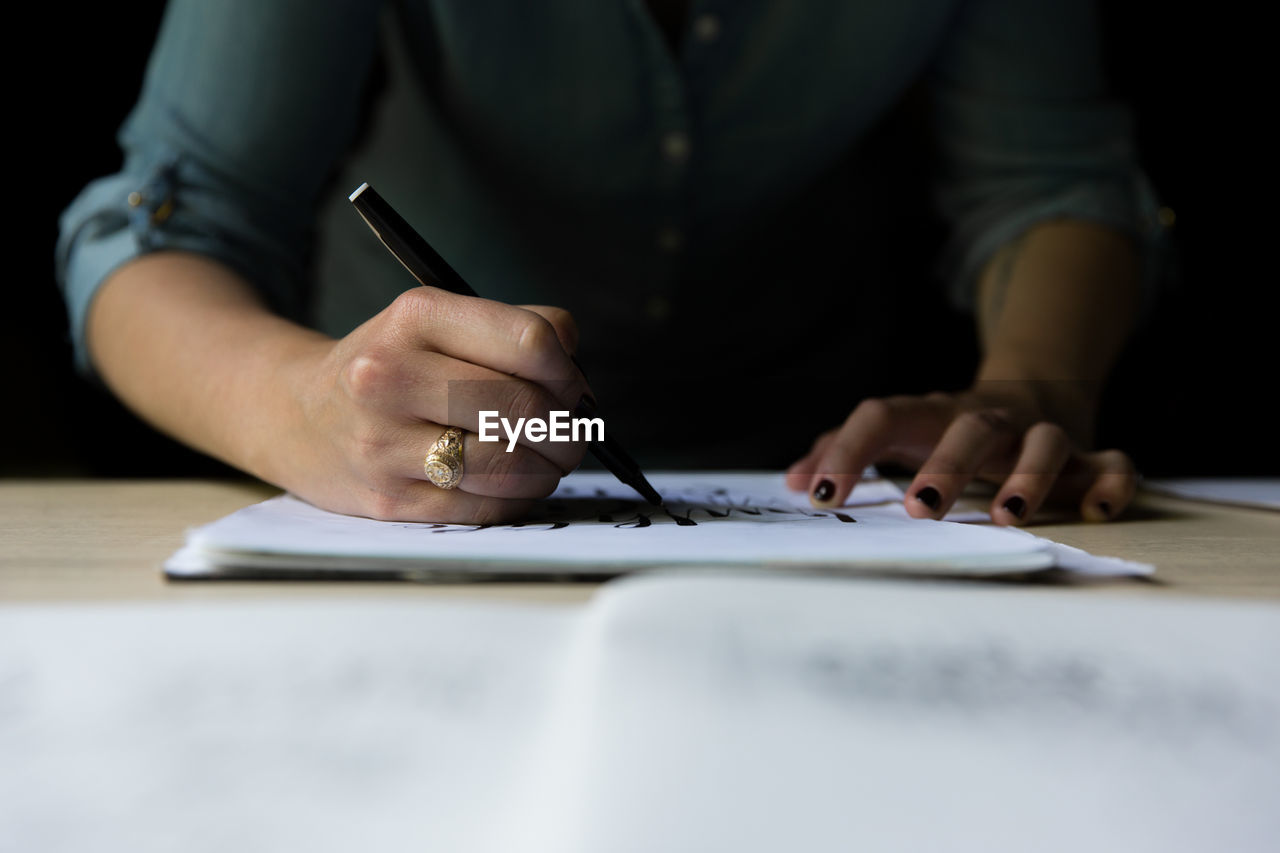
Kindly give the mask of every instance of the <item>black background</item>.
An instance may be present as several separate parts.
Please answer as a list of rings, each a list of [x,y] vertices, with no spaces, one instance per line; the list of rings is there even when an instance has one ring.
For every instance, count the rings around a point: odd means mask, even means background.
[[[1278,474],[1280,465],[1272,424],[1277,344],[1273,312],[1271,181],[1274,168],[1262,128],[1275,96],[1260,92],[1268,53],[1248,23],[1210,17],[1182,6],[1136,0],[1102,3],[1104,45],[1112,85],[1135,109],[1142,160],[1162,200],[1175,211],[1180,280],[1127,351],[1110,386],[1099,443],[1125,448],[1145,474]],[[129,3],[49,7],[45,20],[32,21],[25,32],[47,35],[46,47],[13,72],[9,138],[26,151],[12,158],[8,254],[19,261],[9,269],[0,350],[8,404],[0,423],[0,476],[142,476],[229,473],[227,469],[154,433],[73,372],[64,309],[52,275],[58,214],[90,179],[117,170],[121,159],[113,134],[135,99],[164,3],[138,0]]]

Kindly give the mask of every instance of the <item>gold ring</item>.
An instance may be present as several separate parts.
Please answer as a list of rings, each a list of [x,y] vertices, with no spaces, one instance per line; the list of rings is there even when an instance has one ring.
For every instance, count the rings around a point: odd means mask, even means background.
[[[424,461],[424,472],[427,480],[441,489],[450,490],[457,488],[463,477],[463,431],[456,427],[449,427],[432,445]]]

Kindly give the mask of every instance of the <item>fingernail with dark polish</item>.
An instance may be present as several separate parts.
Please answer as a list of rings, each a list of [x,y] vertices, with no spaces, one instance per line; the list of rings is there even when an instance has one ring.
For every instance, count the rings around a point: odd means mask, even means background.
[[[1103,516],[1109,519],[1112,515],[1110,502],[1102,501],[1097,505]]]
[[[1026,501],[1020,496],[1012,496],[1003,504],[1003,508],[1019,519],[1022,519],[1026,509]]]
[[[813,498],[816,502],[823,503],[827,502],[834,496],[835,488],[834,484],[830,480],[822,479],[814,489],[812,493]]]
[[[587,412],[594,416],[598,409],[597,404],[593,396],[589,393],[584,393],[580,399],[577,408]]]
[[[941,498],[939,493],[933,486],[928,486],[918,491],[915,495],[916,499],[925,504],[931,510],[935,511],[939,508]]]

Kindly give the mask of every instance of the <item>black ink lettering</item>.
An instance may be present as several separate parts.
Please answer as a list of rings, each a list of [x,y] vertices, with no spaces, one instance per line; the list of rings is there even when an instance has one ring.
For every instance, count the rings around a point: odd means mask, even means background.
[[[541,529],[549,531],[562,529],[567,527],[569,523],[564,521],[554,521],[547,520],[543,521],[537,521],[514,523],[503,526],[508,529]]]
[[[440,525],[441,529],[434,529],[430,532],[434,534],[450,533],[475,532],[489,528],[493,526],[489,524],[483,524],[481,525],[462,527],[454,525]]]
[[[694,509],[690,508],[685,516],[678,515],[669,508],[664,508],[665,513],[680,526],[696,526],[697,523],[690,518]]]

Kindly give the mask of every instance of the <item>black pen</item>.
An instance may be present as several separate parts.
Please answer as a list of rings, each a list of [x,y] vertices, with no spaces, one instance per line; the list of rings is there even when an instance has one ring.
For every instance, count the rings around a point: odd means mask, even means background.
[[[442,288],[461,295],[480,296],[366,181],[348,197],[358,212],[378,238],[420,284]],[[590,441],[588,446],[597,459],[623,483],[633,488],[651,504],[662,505],[662,498],[646,479],[639,467],[606,429],[602,441]],[[578,417],[594,418],[598,415],[593,405],[583,399],[573,413]]]

